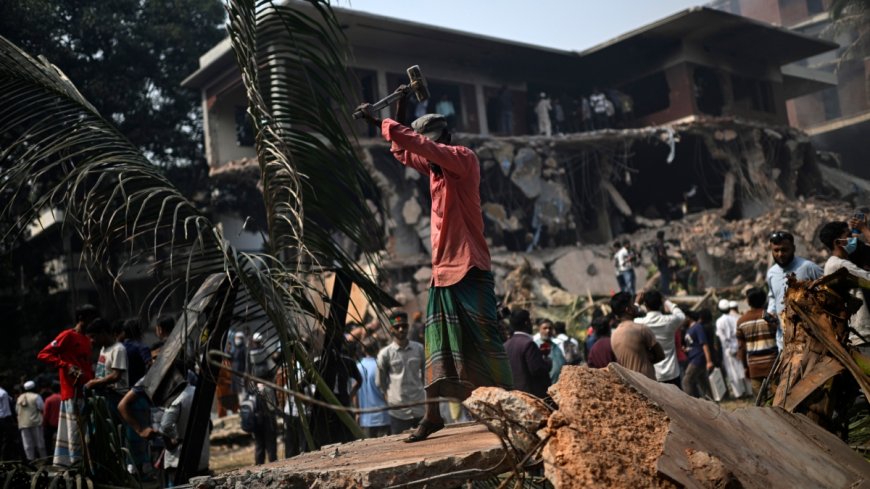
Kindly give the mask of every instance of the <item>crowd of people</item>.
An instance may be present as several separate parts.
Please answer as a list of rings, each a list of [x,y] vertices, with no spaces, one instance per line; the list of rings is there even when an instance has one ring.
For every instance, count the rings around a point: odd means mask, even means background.
[[[604,91],[594,88],[589,94],[577,97],[563,96],[551,99],[546,92],[541,92],[532,105],[532,114],[534,118],[531,124],[533,134],[549,136],[556,134],[578,133],[604,129],[627,127],[634,117],[634,103],[631,96],[615,89]],[[513,134],[513,127],[506,124],[512,119],[512,107],[503,103],[499,105],[501,111],[499,131],[508,134]],[[511,117],[504,116],[507,110],[511,111]]]

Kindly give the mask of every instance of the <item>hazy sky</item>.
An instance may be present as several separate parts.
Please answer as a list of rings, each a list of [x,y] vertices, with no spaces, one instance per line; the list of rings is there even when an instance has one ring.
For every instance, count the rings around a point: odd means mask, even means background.
[[[392,17],[538,45],[563,49],[582,50],[617,36],[628,31],[692,6],[707,4],[709,0],[440,0],[419,1],[411,0],[337,0],[334,5]]]

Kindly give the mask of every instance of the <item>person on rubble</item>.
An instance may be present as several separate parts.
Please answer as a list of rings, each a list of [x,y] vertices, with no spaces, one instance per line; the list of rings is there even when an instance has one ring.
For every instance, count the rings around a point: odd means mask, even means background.
[[[535,113],[537,117],[538,125],[538,134],[548,136],[548,137],[552,135],[552,127],[550,115],[550,111],[553,110],[551,103],[545,92],[541,92],[537,103],[535,107]]]
[[[722,365],[727,375],[727,384],[733,398],[741,398],[746,392],[746,381],[745,370],[741,361],[738,357],[737,322],[741,315],[738,310],[738,302],[721,299],[717,306],[722,314],[716,321],[716,334],[720,342],[722,350]]]
[[[659,291],[663,294],[669,295],[671,292],[671,273],[670,258],[668,254],[668,246],[665,240],[665,231],[659,230],[656,234],[656,240],[652,247],[655,263],[660,275],[660,280]]]
[[[678,362],[675,344],[675,333],[683,323],[685,315],[677,305],[666,299],[659,290],[649,290],[641,294],[638,301],[647,309],[646,316],[634,319],[636,323],[645,324],[654,334],[657,341],[661,346],[665,356],[663,360],[654,364],[655,377],[658,382],[671,384],[681,388],[681,370]]]
[[[622,243],[621,248],[616,252],[615,257],[617,272],[621,279],[620,281],[621,291],[629,294],[634,298],[636,285],[636,276],[634,268],[637,258],[636,254],[631,247],[630,241],[626,239]]]
[[[870,241],[870,232],[865,219],[851,218],[849,222],[837,221],[826,223],[819,232],[819,240],[831,251],[831,255],[825,263],[824,274],[829,275],[842,268],[846,268],[851,274],[862,279],[870,281],[870,272],[865,268],[870,264],[864,263],[856,263],[860,248],[865,248],[866,244],[860,240],[859,236],[865,240]],[[864,344],[866,339],[870,339],[870,316],[864,296],[865,290],[858,288],[853,291],[854,295],[862,301],[861,307],[849,320],[849,326],[858,333],[853,333],[850,338],[853,344]],[[854,234],[853,230],[858,231],[858,235]]]
[[[822,269],[813,262],[801,257],[795,256],[794,235],[785,231],[774,231],[769,236],[768,241],[774,263],[768,270],[766,276],[766,281],[768,288],[768,312],[779,321],[779,315],[784,309],[784,302],[788,275],[794,274],[798,280],[813,280],[819,278],[823,275]],[[783,338],[781,324],[777,331],[776,343],[779,350],[783,350]]]
[[[610,300],[610,305],[614,315],[620,322],[611,335],[611,346],[614,354],[619,364],[628,369],[641,373],[651,379],[656,380],[655,364],[665,359],[665,354],[655,335],[650,328],[634,321],[640,315],[638,306],[634,303],[634,297],[626,292],[621,292],[614,295]]]
[[[452,135],[443,116],[428,114],[415,120],[410,128],[390,118],[378,120],[368,103],[359,107],[369,123],[380,127],[384,138],[392,143],[391,150],[397,161],[429,177],[431,200],[432,283],[429,291],[424,333],[426,366],[425,377],[427,398],[453,397],[464,401],[477,386],[496,386],[511,390],[513,384],[512,375],[499,328],[489,250],[483,232],[484,228],[480,200],[480,165],[477,156],[469,148],[451,144]],[[411,442],[421,441],[445,426],[437,403],[429,403],[422,421],[406,441]],[[406,96],[398,101],[397,118],[403,120]]]

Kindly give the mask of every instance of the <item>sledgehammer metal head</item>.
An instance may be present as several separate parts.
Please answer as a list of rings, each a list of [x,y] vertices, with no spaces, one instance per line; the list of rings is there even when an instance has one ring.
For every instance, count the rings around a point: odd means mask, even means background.
[[[409,84],[401,87],[386,97],[372,104],[371,107],[372,111],[377,111],[382,109],[397,100],[405,96],[408,92],[413,92],[419,102],[423,102],[429,98],[429,94],[428,87],[420,69],[419,65],[413,65],[406,70],[409,78]],[[361,119],[363,115],[362,111],[357,110],[352,113],[353,119]]]
[[[410,81],[410,87],[414,92],[419,103],[425,101],[430,97],[426,81],[421,72],[419,65],[413,65],[406,70]]]

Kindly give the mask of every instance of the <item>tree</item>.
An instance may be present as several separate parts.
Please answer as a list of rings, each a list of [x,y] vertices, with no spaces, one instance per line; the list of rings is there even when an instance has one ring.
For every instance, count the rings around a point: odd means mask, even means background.
[[[260,317],[277,330],[289,366],[292,352],[314,378],[320,391],[331,402],[337,402],[311,368],[308,354],[297,340],[302,334],[299,317],[324,321],[311,296],[323,297],[321,290],[310,285],[311,276],[325,269],[340,270],[376,302],[383,303],[390,299],[362,269],[357,259],[368,256],[365,252],[383,248],[383,234],[363,196],[376,186],[358,158],[344,128],[350,126],[349,109],[343,105],[348,91],[345,42],[340,25],[325,0],[275,5],[270,1],[235,0],[226,5],[231,21],[227,26],[249,101],[248,110],[254,125],[266,223],[264,252],[242,253],[229,246],[219,228],[151,164],[143,153],[102,115],[53,64],[35,59],[7,40],[0,37],[0,107],[0,194],[10,198],[0,209],[0,218],[14,222],[8,235],[19,235],[40,209],[59,207],[65,210],[65,222],[83,242],[83,263],[96,273],[106,273],[122,286],[125,271],[133,264],[147,264],[159,272],[160,283],[143,309],[149,310],[177,290],[189,300],[206,277],[216,272],[232,278],[235,296],[246,302],[246,316]],[[345,239],[364,252],[360,256],[339,246]],[[341,412],[342,420],[358,430],[350,416]],[[10,216],[25,201],[25,212]]]
[[[198,67],[198,58],[223,37],[222,23],[225,13],[219,0],[6,0],[0,3],[0,34],[30,53],[43,56],[63,71],[89,101],[154,162],[164,165],[193,163],[203,159],[201,113],[199,92],[181,87],[181,81]]]

